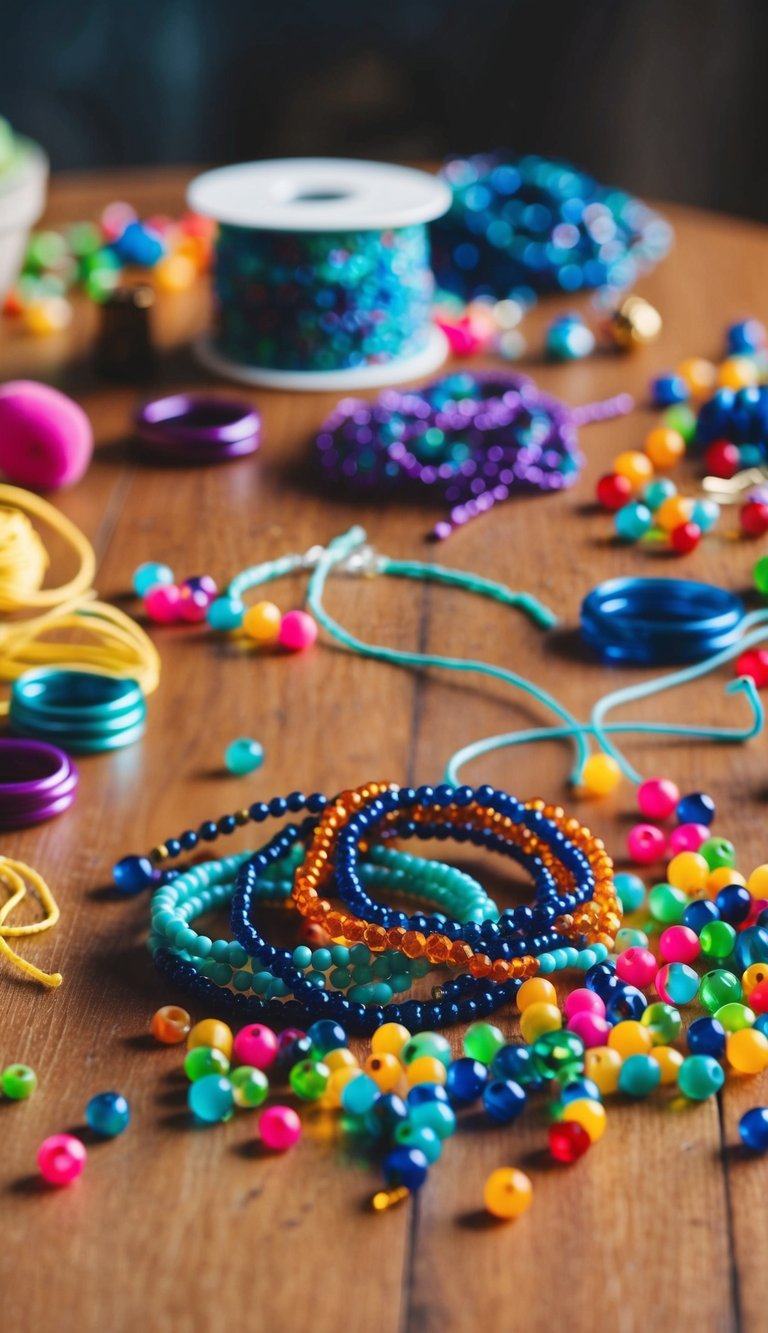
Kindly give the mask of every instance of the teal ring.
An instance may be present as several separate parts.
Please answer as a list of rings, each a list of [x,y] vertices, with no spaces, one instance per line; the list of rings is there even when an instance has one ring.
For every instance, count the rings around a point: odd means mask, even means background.
[[[9,714],[10,729],[21,735],[45,739],[49,737],[68,750],[87,753],[121,748],[134,742],[143,734],[146,716],[146,704],[142,690],[136,681],[100,673],[54,668],[40,668],[23,674],[12,686]]]

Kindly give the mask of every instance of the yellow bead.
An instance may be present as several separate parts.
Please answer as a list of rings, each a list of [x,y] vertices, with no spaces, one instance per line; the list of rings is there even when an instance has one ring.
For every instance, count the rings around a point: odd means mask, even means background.
[[[684,496],[676,495],[666,498],[654,513],[654,523],[665,531],[670,532],[680,525],[690,521],[694,507],[694,501]]]
[[[622,771],[617,761],[610,756],[602,753],[598,753],[589,757],[585,764],[581,780],[581,785],[585,791],[592,795],[599,796],[605,796],[614,791],[621,781],[622,777]]]
[[[400,1085],[403,1075],[403,1068],[397,1056],[388,1053],[370,1055],[364,1063],[364,1071],[377,1085],[384,1094],[394,1091]]]
[[[543,1002],[536,1002],[528,1006],[520,1017],[520,1027],[523,1040],[528,1044],[535,1042],[539,1036],[546,1032],[560,1029],[562,1025],[562,1016],[559,1008],[555,1005]]]
[[[644,442],[644,450],[656,469],[665,470],[674,467],[684,456],[686,449],[685,440],[679,432],[671,428],[663,427],[658,427],[650,431]]]
[[[618,1022],[611,1030],[607,1039],[608,1046],[619,1053],[622,1060],[637,1054],[647,1054],[651,1051],[652,1039],[648,1028],[635,1019]]]
[[[557,1004],[557,993],[554,985],[544,977],[537,976],[527,979],[521,986],[517,994],[516,1001],[519,1011],[522,1012],[534,1003]]]
[[[625,451],[614,458],[612,468],[613,472],[625,477],[635,489],[639,489],[652,479],[654,475],[654,467],[647,455],[638,451]]]
[[[354,1053],[348,1047],[342,1047],[327,1052],[322,1056],[323,1061],[332,1072],[344,1068],[349,1068],[359,1071],[359,1063]]]
[[[684,1058],[681,1052],[672,1047],[666,1046],[658,1046],[652,1048],[650,1052],[652,1058],[659,1064],[661,1071],[661,1081],[662,1085],[676,1084],[678,1072]]]
[[[742,975],[742,985],[744,993],[747,998],[751,992],[755,987],[768,979],[768,964],[762,963],[756,963],[749,966]]]
[[[271,644],[277,641],[283,614],[274,603],[267,601],[262,601],[247,609],[243,619],[243,628],[246,634],[257,643],[265,645]]]
[[[533,1194],[531,1181],[525,1173],[515,1168],[498,1168],[489,1175],[485,1182],[483,1194],[486,1209],[495,1217],[506,1220],[517,1218],[529,1208],[532,1201]]]
[[[714,897],[723,888],[732,884],[746,885],[746,881],[742,873],[725,866],[711,871],[708,877],[706,887],[709,894]]]
[[[447,1070],[442,1061],[432,1056],[425,1055],[418,1057],[405,1067],[405,1072],[409,1086],[415,1086],[422,1083],[430,1083],[445,1084],[447,1077]]]
[[[685,382],[693,396],[706,397],[710,395],[717,383],[717,368],[710,362],[702,358],[694,358],[685,359],[678,367],[677,373]]]
[[[334,1070],[331,1074],[321,1099],[321,1104],[328,1109],[339,1109],[341,1105],[341,1095],[347,1084],[359,1076],[359,1068],[353,1068],[349,1066],[342,1066]]]
[[[612,312],[607,325],[608,331],[618,347],[627,350],[652,343],[659,337],[662,327],[662,320],[658,310],[643,298],[631,293],[622,302],[618,308]]]
[[[609,1046],[588,1048],[585,1052],[585,1077],[591,1079],[597,1086],[603,1095],[609,1095],[617,1090],[620,1071],[623,1061],[619,1051]]]
[[[752,871],[746,882],[746,886],[753,897],[760,898],[768,897],[768,864],[761,864]]]
[[[718,373],[719,386],[735,390],[756,386],[759,381],[759,373],[755,361],[748,357],[735,356],[727,359],[721,363]]]
[[[705,890],[710,872],[706,859],[698,853],[688,851],[677,854],[667,865],[667,880],[674,887],[688,893]]]
[[[412,1035],[405,1026],[392,1022],[381,1025],[373,1034],[371,1041],[371,1054],[391,1054],[399,1057],[403,1047]]]
[[[68,327],[72,320],[73,312],[71,304],[63,296],[50,296],[37,299],[24,306],[23,317],[27,328],[35,335],[43,336],[62,331]]]
[[[735,1071],[741,1074],[758,1074],[768,1066],[768,1038],[756,1028],[745,1028],[728,1033],[726,1040],[726,1056],[729,1063]]]
[[[196,280],[198,272],[196,265],[188,255],[179,253],[165,256],[156,264],[152,272],[152,280],[160,290],[176,293],[187,290],[193,285]]]
[[[588,1098],[580,1098],[565,1104],[563,1111],[562,1119],[567,1122],[577,1122],[585,1129],[592,1143],[597,1142],[604,1133],[607,1119],[605,1109],[601,1103]]]
[[[227,1024],[220,1020],[212,1018],[208,1018],[199,1022],[192,1027],[187,1038],[188,1049],[203,1046],[218,1049],[229,1059],[231,1058],[233,1042],[233,1033]]]

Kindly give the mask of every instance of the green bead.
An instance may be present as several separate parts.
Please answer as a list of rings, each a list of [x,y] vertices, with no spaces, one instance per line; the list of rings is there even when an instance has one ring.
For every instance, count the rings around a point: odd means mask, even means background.
[[[210,1047],[201,1046],[193,1048],[187,1052],[184,1062],[184,1071],[188,1079],[192,1082],[210,1074],[227,1075],[230,1069],[230,1062],[221,1050]]]
[[[756,1014],[748,1005],[732,1001],[724,1004],[714,1012],[715,1019],[720,1022],[724,1029],[728,1032],[734,1032],[746,1028],[754,1026],[756,1019]]]
[[[758,592],[765,596],[768,596],[768,556],[763,556],[756,563],[753,570],[753,582]]]
[[[409,1119],[397,1125],[393,1136],[396,1142],[408,1147],[420,1149],[425,1155],[430,1165],[439,1159],[442,1152],[442,1147],[440,1139],[433,1129],[426,1125],[414,1125]]]
[[[264,759],[264,751],[262,745],[257,741],[247,737],[240,737],[230,743],[225,750],[224,760],[227,770],[234,775],[242,776],[250,774],[260,767]]]
[[[740,1001],[742,997],[742,988],[740,980],[732,973],[724,969],[715,969],[708,972],[702,977],[699,989],[699,998],[702,1004],[712,1015],[725,1004]]]
[[[497,1052],[505,1043],[505,1039],[499,1028],[492,1024],[484,1022],[477,1022],[470,1025],[465,1035],[463,1044],[465,1055],[486,1065],[490,1065]]]
[[[656,1002],[647,1006],[641,1017],[641,1023],[649,1029],[653,1045],[666,1045],[675,1040],[682,1029],[682,1019],[678,1010],[672,1005],[662,1002]]]
[[[638,947],[647,948],[648,944],[648,937],[642,930],[623,927],[616,933],[616,953],[621,952],[630,947]]]
[[[30,1067],[20,1063],[16,1063],[6,1067],[0,1075],[0,1087],[4,1096],[13,1100],[23,1100],[32,1096],[37,1086],[37,1076]]]
[[[331,1071],[327,1065],[319,1061],[305,1060],[293,1066],[289,1075],[289,1080],[292,1090],[303,1100],[314,1101],[320,1098],[324,1092],[330,1079]]]
[[[671,428],[681,434],[688,445],[695,439],[697,423],[697,417],[695,412],[685,404],[678,404],[669,408],[663,415],[662,419],[664,426]]]
[[[232,1085],[235,1104],[240,1108],[249,1109],[257,1107],[265,1101],[269,1092],[269,1082],[267,1076],[262,1070],[248,1066],[240,1066],[231,1073],[230,1080]]]
[[[423,1056],[430,1056],[442,1062],[447,1068],[453,1058],[449,1042],[441,1034],[433,1032],[423,1032],[413,1036],[406,1042],[401,1051],[400,1056],[401,1062],[406,1065]]]
[[[725,1078],[723,1070],[713,1056],[695,1055],[685,1059],[678,1072],[678,1085],[683,1095],[692,1100],[703,1100],[715,1094],[723,1085]]]
[[[576,1034],[564,1029],[544,1033],[533,1043],[532,1052],[536,1068],[543,1075],[554,1076],[567,1069],[573,1074],[580,1073],[584,1067],[584,1041]]]
[[[708,957],[720,959],[728,958],[731,954],[736,937],[736,931],[731,925],[723,921],[713,921],[703,926],[699,937],[702,954]]]
[[[734,867],[736,863],[736,853],[733,843],[723,838],[713,837],[706,840],[699,848],[699,853],[706,861],[711,871],[724,867]]]
[[[648,906],[652,917],[657,921],[666,925],[677,924],[682,921],[683,914],[689,903],[689,898],[683,891],[666,883],[661,883],[654,886],[650,891],[648,897]]]
[[[624,1060],[619,1073],[618,1087],[620,1091],[628,1095],[639,1098],[647,1096],[659,1086],[661,1079],[661,1068],[658,1062],[649,1054],[634,1054]]]

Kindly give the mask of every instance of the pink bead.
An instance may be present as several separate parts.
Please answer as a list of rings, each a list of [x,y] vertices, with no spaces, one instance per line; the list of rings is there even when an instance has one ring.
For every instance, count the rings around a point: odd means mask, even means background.
[[[74,484],[84,475],[91,460],[93,449],[93,433],[88,416],[76,402],[55,388],[35,381],[17,380],[7,382],[0,387],[0,469],[7,481],[35,490],[53,490]]]
[[[278,1039],[273,1030],[264,1025],[256,1023],[247,1026],[236,1034],[233,1045],[233,1054],[236,1062],[263,1070],[273,1063],[278,1053]]]
[[[305,612],[298,610],[294,610],[286,613],[282,618],[277,642],[283,647],[291,651],[299,652],[309,648],[315,643],[318,633],[318,627],[312,616]]]
[[[648,780],[642,783],[637,792],[638,809],[645,818],[652,820],[663,820],[669,818],[673,813],[680,799],[680,792],[675,783],[668,779],[662,778]]]
[[[648,824],[637,824],[630,832],[627,839],[627,846],[631,859],[639,864],[648,864],[663,857],[666,849],[666,838],[664,833],[654,825]]]
[[[596,1013],[585,1010],[576,1013],[568,1022],[568,1030],[581,1038],[587,1048],[605,1045],[611,1029],[610,1023],[603,1017]]]
[[[467,316],[461,316],[454,320],[438,317],[435,321],[444,334],[448,342],[451,353],[458,357],[468,357],[481,350],[487,341],[473,326],[472,322]]]
[[[187,587],[183,585],[180,589],[179,608],[179,618],[185,622],[194,623],[201,623],[206,619],[208,608],[210,604],[210,599],[206,593],[200,589]]]
[[[669,840],[669,846],[671,854],[676,855],[681,852],[686,851],[697,852],[701,846],[711,836],[711,830],[705,825],[689,823],[680,825],[671,832]]]
[[[301,1136],[301,1122],[298,1115],[292,1108],[282,1105],[273,1105],[262,1112],[259,1121],[259,1130],[260,1136],[266,1147],[276,1151],[285,1151],[296,1144]]]
[[[616,962],[616,973],[623,981],[642,990],[649,985],[656,975],[658,968],[658,962],[651,951],[640,946],[632,946],[619,955]]]
[[[755,925],[760,914],[764,910],[768,907],[768,900],[762,899],[756,899],[752,902],[749,914],[742,925],[741,929],[745,929],[750,926]]]
[[[114,201],[106,206],[101,215],[101,227],[107,241],[114,242],[120,238],[128,225],[132,222],[137,220],[136,210],[129,204],[123,201]]]
[[[86,1148],[78,1138],[68,1134],[56,1134],[45,1139],[40,1145],[37,1152],[37,1163],[41,1174],[47,1183],[57,1186],[67,1186],[79,1177],[85,1166],[87,1158]]]
[[[564,1012],[567,1019],[572,1018],[576,1013],[589,1012],[596,1014],[601,1017],[605,1016],[605,1004],[601,997],[594,992],[586,988],[577,988],[567,995],[564,1005]]]
[[[277,1037],[278,1049],[278,1055],[280,1054],[295,1041],[304,1038],[306,1035],[305,1031],[295,1028],[284,1029]]]
[[[659,940],[660,953],[665,962],[675,962],[690,963],[698,957],[700,952],[700,940],[694,931],[681,925],[676,925],[667,928],[662,933]]]
[[[144,605],[148,617],[156,623],[167,624],[178,620],[180,616],[181,602],[181,592],[177,585],[161,585],[149,590],[145,598]]]

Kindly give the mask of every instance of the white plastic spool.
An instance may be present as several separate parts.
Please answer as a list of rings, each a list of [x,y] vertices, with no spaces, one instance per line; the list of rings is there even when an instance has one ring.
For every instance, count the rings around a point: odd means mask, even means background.
[[[446,212],[452,199],[447,184],[423,171],[386,164],[340,159],[279,159],[236,165],[207,172],[193,180],[186,195],[190,208],[221,223],[255,230],[318,233],[394,229],[429,222]],[[205,334],[195,343],[198,358],[213,372],[246,384],[287,389],[336,392],[389,385],[431,374],[444,362],[449,348],[442,331],[431,325],[426,346],[415,355],[385,363],[328,371],[287,371],[236,362],[221,354],[212,335]]]

